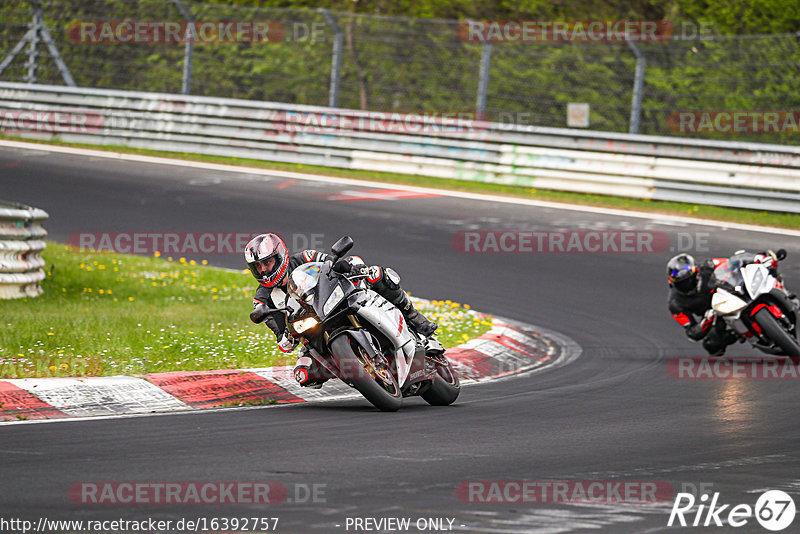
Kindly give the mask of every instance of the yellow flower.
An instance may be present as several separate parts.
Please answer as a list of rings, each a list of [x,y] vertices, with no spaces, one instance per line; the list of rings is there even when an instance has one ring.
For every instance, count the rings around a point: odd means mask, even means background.
[[[128,297],[129,302],[130,301],[134,301],[134,297]]]
[[[208,263],[208,261],[204,259],[203,261],[202,259],[202,264],[205,265],[209,264]]]
[[[48,332],[47,334],[48,336],[52,336],[55,334],[52,332]]]
[[[112,294],[112,290],[111,289],[107,289],[109,290],[106,290],[107,294]]]
[[[465,304],[462,306],[466,309],[470,309],[471,308],[470,305],[466,304]]]
[[[171,262],[173,259],[170,255],[167,259],[167,260]]]
[[[189,264],[192,265],[196,265],[196,261],[194,260],[190,260]]]
[[[186,261],[185,257],[181,257],[179,260],[179,262],[183,264],[187,262]]]
[[[52,372],[54,372],[58,369],[54,366],[50,366],[49,369]]]
[[[158,258],[161,255],[159,251],[155,251],[154,253],[154,257]]]
[[[104,290],[103,289],[99,289],[99,294],[104,294]]]

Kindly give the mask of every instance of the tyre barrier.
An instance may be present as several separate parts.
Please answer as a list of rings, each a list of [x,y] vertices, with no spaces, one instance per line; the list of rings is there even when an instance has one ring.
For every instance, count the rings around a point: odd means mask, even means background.
[[[50,216],[43,210],[11,202],[0,201],[0,299],[9,299],[39,296],[43,292],[40,283],[45,277],[45,260],[39,255],[46,247],[44,237],[48,234],[41,223]]]

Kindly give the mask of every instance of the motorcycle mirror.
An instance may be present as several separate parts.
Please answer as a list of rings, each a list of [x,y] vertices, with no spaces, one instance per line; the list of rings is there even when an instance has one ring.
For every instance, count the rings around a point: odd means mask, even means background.
[[[269,313],[268,307],[262,304],[256,307],[250,314],[250,318],[253,323],[259,323],[264,321]]]
[[[333,271],[342,274],[346,274],[350,272],[351,268],[350,263],[346,260],[342,258],[336,261],[332,268]]]
[[[776,251],[776,257],[778,261],[781,261],[785,259],[787,255],[787,251],[786,250],[781,248]]]
[[[341,257],[349,251],[352,247],[354,243],[352,237],[345,235],[337,241],[331,246],[331,251],[337,259]]]

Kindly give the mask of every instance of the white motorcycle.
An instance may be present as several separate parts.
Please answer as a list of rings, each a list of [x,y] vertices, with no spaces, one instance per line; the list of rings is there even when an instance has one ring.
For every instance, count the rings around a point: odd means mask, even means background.
[[[724,320],[729,330],[736,334],[742,340],[748,340],[758,349],[769,354],[788,356],[796,363],[800,362],[800,343],[797,338],[797,327],[798,305],[797,299],[786,290],[782,282],[772,274],[767,266],[755,262],[755,255],[744,251],[737,251],[734,255],[719,264],[714,271],[717,287],[712,297],[712,308],[718,317]],[[780,249],[773,258],[778,262],[786,257],[786,250]]]
[[[454,402],[460,393],[460,382],[457,374],[444,354],[444,347],[433,337],[427,338],[410,329],[400,310],[388,301],[366,286],[362,276],[347,276],[337,268],[337,262],[353,245],[353,240],[346,235],[331,247],[332,256],[324,262],[311,262],[300,265],[289,274],[288,293],[301,305],[294,313],[290,307],[271,309],[263,305],[256,307],[250,315],[252,322],[262,322],[268,314],[277,311],[291,312],[288,318],[289,332],[306,340],[310,356],[318,362],[324,374],[321,378],[338,378],[358,390],[365,398],[382,411],[396,411],[401,407],[404,397],[419,395],[431,405],[448,405]]]

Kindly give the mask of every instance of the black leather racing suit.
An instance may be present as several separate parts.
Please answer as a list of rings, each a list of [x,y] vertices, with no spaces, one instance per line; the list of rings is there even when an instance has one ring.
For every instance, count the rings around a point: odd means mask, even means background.
[[[368,273],[365,279],[370,288],[396,306],[406,315],[410,306],[413,313],[417,313],[410,304],[406,295],[399,284],[399,278],[393,271],[377,266],[367,267],[358,256],[345,258],[353,268],[359,267],[366,268]],[[264,322],[275,334],[280,349],[284,352],[289,352],[295,348],[296,344],[287,331],[286,316],[283,312],[275,312],[268,315]],[[287,286],[269,288],[261,284],[256,290],[253,301],[254,308],[260,304],[264,304],[271,308],[279,308],[285,305],[285,301]],[[287,272],[290,273],[299,265],[310,262],[322,262],[328,259],[328,254],[314,250],[305,251],[291,255]],[[305,355],[305,346],[301,355]]]
[[[709,260],[699,267],[700,275],[700,285],[696,292],[690,295],[683,294],[674,288],[670,288],[668,304],[671,315],[684,329],[689,338],[696,341],[701,340],[704,348],[712,355],[722,355],[726,347],[736,341],[736,336],[728,332],[724,321],[705,318],[705,314],[711,307],[712,295],[715,289],[715,281],[713,274],[717,260]]]

